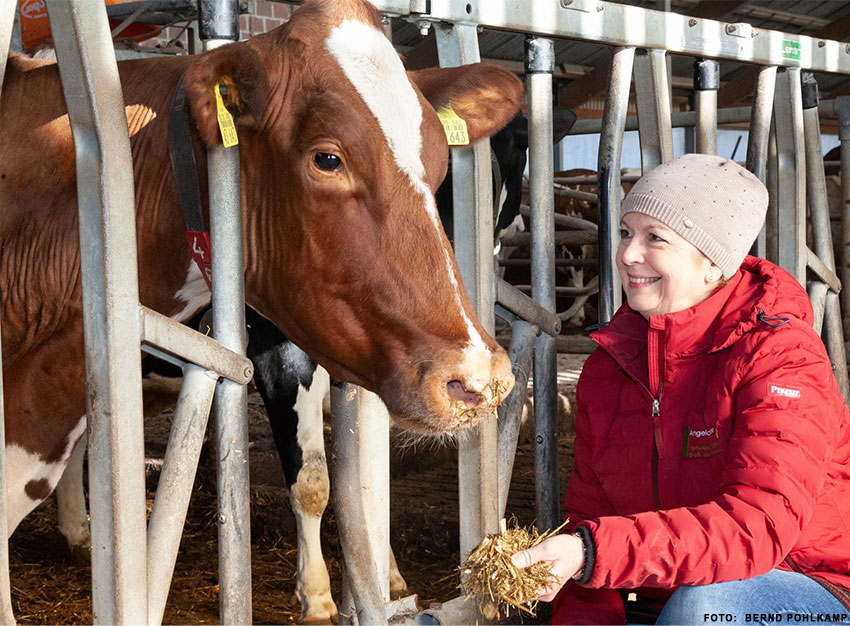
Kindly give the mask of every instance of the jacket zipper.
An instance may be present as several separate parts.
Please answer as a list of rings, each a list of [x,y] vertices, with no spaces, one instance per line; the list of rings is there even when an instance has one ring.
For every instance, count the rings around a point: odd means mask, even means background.
[[[648,387],[630,373],[629,368],[610,352],[607,352],[631,379],[646,391],[651,400],[652,437],[653,443],[651,469],[651,479],[653,502],[656,510],[661,510],[659,483],[659,452],[661,448],[662,438],[660,414],[661,407],[662,389],[659,361],[663,359],[663,354],[659,349],[658,335],[664,335],[657,330],[664,331],[665,323],[663,319],[653,322],[657,318],[650,318],[650,330],[648,344],[650,387]],[[652,388],[657,388],[657,397]]]
[[[652,316],[649,321],[648,358],[650,393],[652,400],[651,411],[653,435],[652,464],[652,488],[653,502],[656,510],[660,510],[661,506],[659,482],[659,458],[663,442],[660,416],[664,365],[663,367],[664,353],[663,344],[665,325],[665,319]]]
[[[661,506],[659,488],[659,453],[661,438],[660,413],[660,399],[652,398],[652,405],[653,440],[652,457],[652,488],[653,502],[656,510],[660,510]]]

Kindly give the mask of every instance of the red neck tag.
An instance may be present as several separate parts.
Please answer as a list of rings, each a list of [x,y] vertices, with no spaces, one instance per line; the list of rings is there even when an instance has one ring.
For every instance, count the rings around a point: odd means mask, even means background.
[[[211,256],[210,236],[208,231],[186,231],[186,238],[193,259],[199,268],[209,288],[212,289]]]

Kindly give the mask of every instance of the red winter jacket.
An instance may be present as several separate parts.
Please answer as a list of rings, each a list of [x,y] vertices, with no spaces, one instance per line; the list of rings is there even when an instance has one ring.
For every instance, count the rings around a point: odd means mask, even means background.
[[[624,305],[605,328],[591,335],[600,347],[587,360],[578,383],[575,459],[564,505],[570,531],[580,524],[591,531],[597,554],[587,584],[567,583],[554,601],[554,624],[625,624],[620,588],[665,599],[676,587],[750,578],[777,568],[812,574],[840,595],[850,589],[850,419],[821,340],[812,329],[813,314],[806,292],[787,272],[766,261],[749,256],[732,280],[702,303],[681,312],[644,318]]]

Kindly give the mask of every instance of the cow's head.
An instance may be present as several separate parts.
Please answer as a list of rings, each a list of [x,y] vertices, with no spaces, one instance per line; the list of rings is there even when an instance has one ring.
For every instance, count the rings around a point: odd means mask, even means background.
[[[216,82],[227,83],[230,102],[236,108],[242,154],[246,252],[246,299],[336,377],[373,389],[409,428],[429,433],[466,427],[491,411],[513,385],[510,363],[504,350],[483,330],[473,311],[437,214],[433,195],[445,175],[448,156],[446,136],[434,108],[449,104],[466,121],[471,142],[489,137],[513,117],[523,96],[521,82],[503,69],[480,65],[407,74],[382,29],[379,14],[363,0],[307,0],[284,27],[244,43],[229,45],[200,56],[186,75],[187,94],[203,140],[210,146],[220,142],[213,87]]]

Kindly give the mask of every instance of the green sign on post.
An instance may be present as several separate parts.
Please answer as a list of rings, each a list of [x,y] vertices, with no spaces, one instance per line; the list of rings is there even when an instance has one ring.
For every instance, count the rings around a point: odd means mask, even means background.
[[[783,58],[794,60],[800,60],[801,56],[801,44],[798,42],[787,40],[783,40],[782,44],[783,48],[782,54]]]

